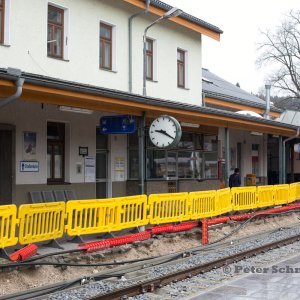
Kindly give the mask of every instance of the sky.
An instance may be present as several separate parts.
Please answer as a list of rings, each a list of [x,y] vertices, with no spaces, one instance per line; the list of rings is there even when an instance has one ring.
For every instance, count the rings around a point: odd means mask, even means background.
[[[202,66],[225,80],[234,84],[239,83],[241,88],[250,93],[256,94],[260,91],[264,91],[264,86],[267,80],[268,67],[258,68],[255,62],[258,57],[258,43],[263,40],[260,31],[266,32],[267,29],[274,31],[283,21],[290,10],[300,10],[300,0],[247,0],[249,1],[238,0],[161,0],[169,5],[177,7],[190,14],[200,19],[218,27],[223,31],[219,42],[207,37],[203,37],[203,48]]]

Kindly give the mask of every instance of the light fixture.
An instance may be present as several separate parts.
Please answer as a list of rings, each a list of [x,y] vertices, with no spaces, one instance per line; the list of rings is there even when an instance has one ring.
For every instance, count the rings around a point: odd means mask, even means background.
[[[182,10],[175,7],[173,7],[173,8],[166,12],[165,14],[154,21],[149,25],[145,28],[143,38],[143,96],[146,96],[146,82],[147,70],[146,51],[146,38],[148,29],[152,27],[154,25],[163,20],[172,18],[180,15],[184,12]]]
[[[59,110],[61,111],[68,112],[78,113],[85,114],[92,114],[93,112],[92,110],[80,108],[75,107],[63,106],[59,106]]]
[[[185,127],[198,128],[200,127],[200,124],[189,123],[185,122],[181,122],[181,126]]]
[[[264,134],[260,132],[255,132],[253,131],[249,133],[254,136],[261,136]]]

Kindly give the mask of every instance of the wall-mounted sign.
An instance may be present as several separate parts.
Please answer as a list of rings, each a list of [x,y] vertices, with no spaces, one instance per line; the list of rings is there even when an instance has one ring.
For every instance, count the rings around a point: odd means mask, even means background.
[[[125,158],[123,157],[115,157],[115,180],[118,181],[124,181],[125,179]]]
[[[20,161],[20,172],[39,172],[39,162],[37,161]]]
[[[31,156],[36,154],[36,132],[23,132],[23,154],[26,156]],[[25,157],[28,158],[30,157]]]
[[[79,155],[84,157],[88,155],[88,147],[83,147],[79,146]]]
[[[100,133],[105,134],[127,134],[134,133],[136,130],[136,116],[124,115],[122,116],[104,116],[100,118]]]
[[[95,182],[95,157],[91,156],[86,156],[85,159],[84,164],[85,162],[85,182]]]

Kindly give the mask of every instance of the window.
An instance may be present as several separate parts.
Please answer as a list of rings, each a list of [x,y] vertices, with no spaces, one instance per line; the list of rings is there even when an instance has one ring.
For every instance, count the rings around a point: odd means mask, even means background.
[[[100,23],[100,68],[110,70],[112,70],[112,26],[102,23]]]
[[[65,124],[63,123],[48,122],[47,127],[47,179],[48,183],[60,183],[64,182],[64,158],[65,136]]]
[[[177,53],[177,83],[178,87],[185,87],[185,53],[183,50],[179,50],[178,48]]]
[[[146,39],[146,78],[150,80],[153,80],[153,40],[149,39]]]
[[[50,5],[48,7],[48,23],[47,46],[47,52],[48,56],[59,58],[63,58],[64,53],[63,52],[64,30],[64,10]]]
[[[159,149],[153,146],[147,134],[146,137],[146,179],[158,179],[163,180],[172,178],[185,179],[214,179],[218,178],[218,144],[217,137],[215,136],[184,132],[177,148],[164,150]],[[128,160],[129,164],[128,173],[130,179],[138,179],[138,134],[136,133],[128,136]]]
[[[0,0],[0,43],[4,43],[4,24],[5,8],[5,0]]]

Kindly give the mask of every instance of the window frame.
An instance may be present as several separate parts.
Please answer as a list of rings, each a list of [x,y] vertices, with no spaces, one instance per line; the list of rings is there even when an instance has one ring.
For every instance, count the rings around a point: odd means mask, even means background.
[[[146,45],[147,45],[148,42],[151,46],[151,50],[148,50],[146,46],[146,49],[146,79],[149,80],[153,81],[154,79],[154,40],[150,39],[151,38],[146,38]],[[150,65],[151,73],[150,77],[148,77],[148,58],[150,58],[151,63]]]
[[[100,31],[99,38],[99,67],[100,69],[112,71],[113,69],[113,26],[103,22],[100,22],[100,26],[99,27]],[[102,53],[102,60],[101,57],[101,49],[104,49],[104,45],[106,44],[110,45],[110,66],[108,67],[105,66],[105,53],[106,52]],[[106,38],[101,36],[101,26],[103,26],[104,27],[110,31],[110,39]]]
[[[51,21],[50,22],[48,16],[47,18],[47,56],[53,58],[64,59],[64,47],[65,27],[65,11],[63,8],[57,7],[51,4],[48,4],[48,14],[50,9],[58,12],[61,13],[61,17],[62,19],[61,24],[55,23]],[[48,51],[48,43],[53,40],[53,37],[52,36],[50,40],[48,40],[48,32],[49,26],[53,27],[55,29],[56,28],[60,28],[61,30],[61,45],[60,49],[61,53],[60,55],[56,55],[54,52],[54,44],[52,41],[50,44],[50,51]],[[53,31],[54,34],[54,29]]]
[[[181,88],[185,88],[186,82],[186,51],[179,49],[177,49],[177,87]],[[183,77],[182,75],[183,80],[183,84],[180,84],[180,67],[182,67]],[[183,60],[179,60],[178,55],[179,53],[183,55]]]
[[[5,0],[2,0],[2,5],[0,5],[1,22],[0,39],[0,44],[4,44],[4,33],[5,27],[4,29],[5,25]]]
[[[47,156],[48,154],[48,148],[50,145],[52,149],[51,154],[50,169],[51,167],[50,174],[52,174],[52,177],[48,178],[48,174],[47,177],[47,184],[60,184],[65,182],[65,146],[66,128],[65,123],[59,122],[47,122]],[[62,151],[62,177],[60,178],[56,178],[54,177],[55,171],[55,167],[54,150],[55,146],[57,146],[61,147]],[[48,126],[51,124],[63,124],[63,137],[60,139],[54,139],[48,138]]]

